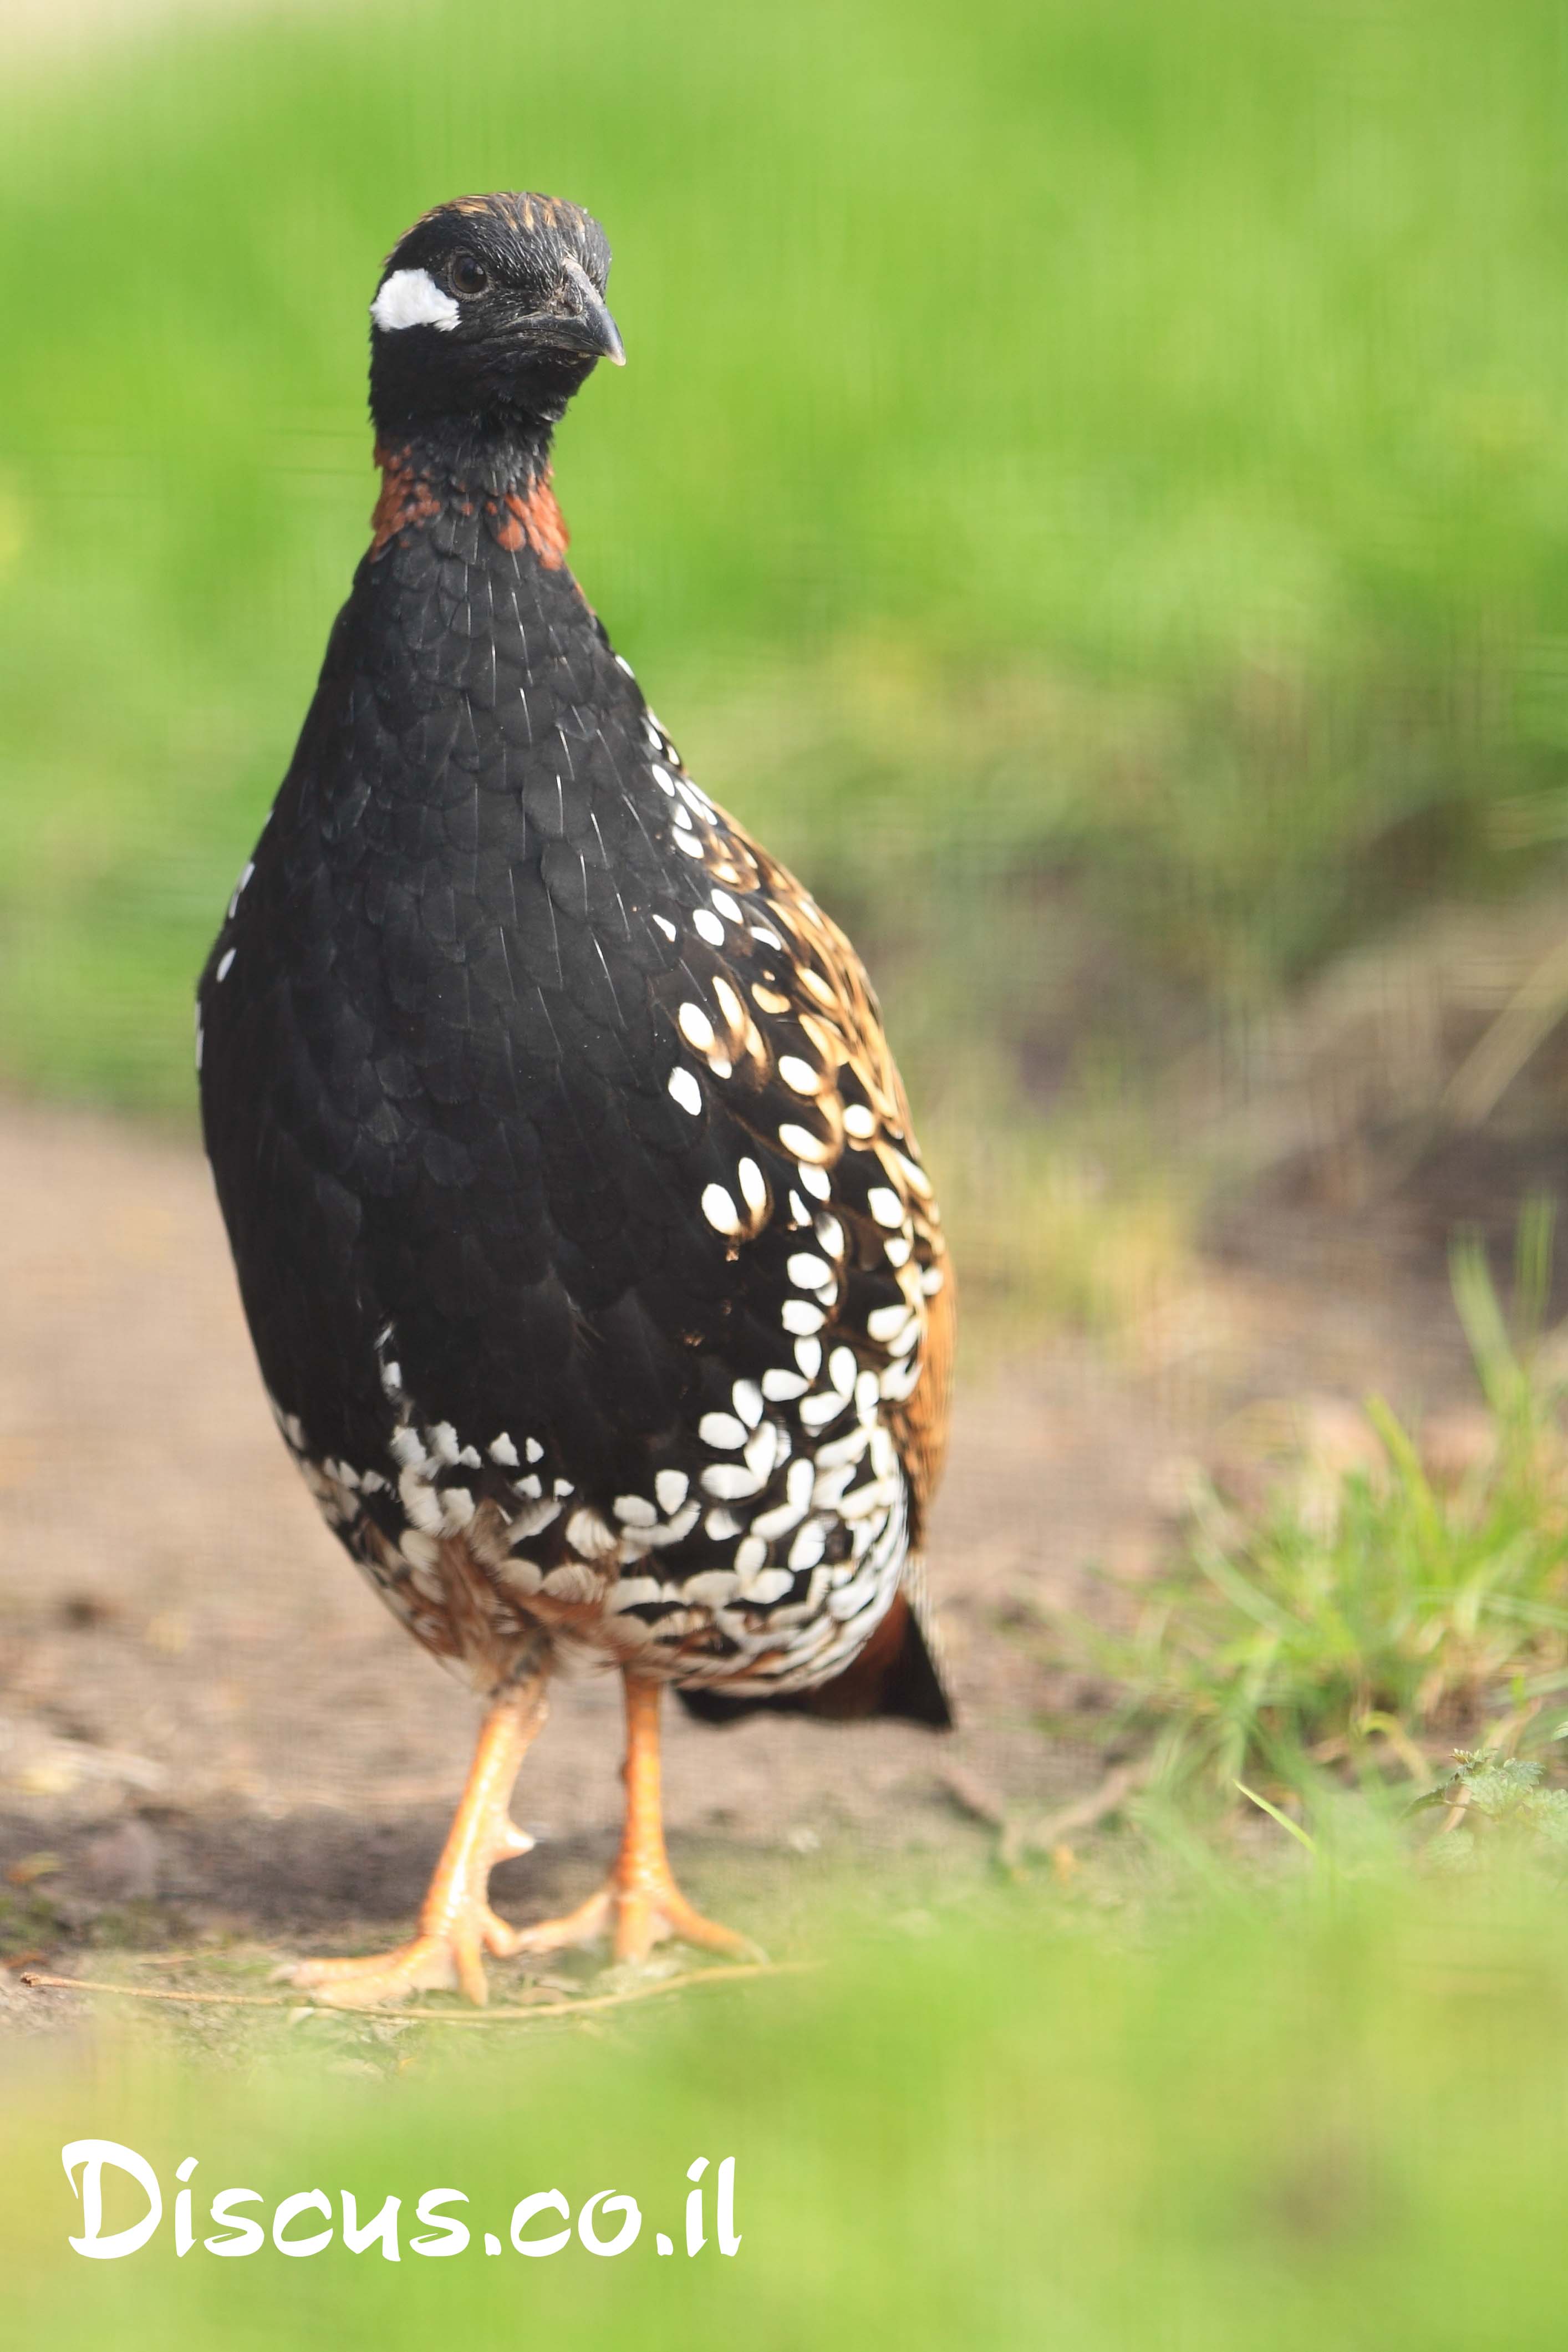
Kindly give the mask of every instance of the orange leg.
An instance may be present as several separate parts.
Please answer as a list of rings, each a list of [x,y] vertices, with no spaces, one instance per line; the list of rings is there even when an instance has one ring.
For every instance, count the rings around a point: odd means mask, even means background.
[[[510,1819],[510,1801],[521,1760],[545,1718],[544,1679],[541,1676],[494,1703],[481,1729],[465,1790],[421,1910],[419,1933],[414,1940],[387,1953],[355,1958],[305,1960],[279,1972],[290,1982],[311,1991],[321,2003],[355,2006],[399,2000],[415,1990],[460,1990],[477,2004],[489,1998],[481,1951],[507,1957],[520,1948],[519,1934],[489,1908],[488,1877],[496,1862],[528,1851],[534,1842]]]
[[[626,1804],[621,1848],[606,1885],[572,1913],[518,1931],[515,1949],[535,1953],[591,1942],[608,1931],[616,1961],[643,1961],[656,1942],[672,1938],[710,1950],[758,1958],[757,1948],[746,1938],[705,1918],[692,1907],[675,1883],[667,1853],[662,1823],[659,1722],[662,1685],[627,1673],[624,1676],[627,1745],[625,1765]]]

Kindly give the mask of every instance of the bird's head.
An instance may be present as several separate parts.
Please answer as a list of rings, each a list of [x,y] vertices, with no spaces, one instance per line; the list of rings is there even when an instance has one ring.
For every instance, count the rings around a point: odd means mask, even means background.
[[[499,194],[458,199],[423,215],[387,257],[371,311],[371,412],[380,434],[416,432],[446,420],[506,430],[554,423],[600,357],[624,364],[621,339],[604,300],[611,253],[600,224],[575,205],[533,194]]]

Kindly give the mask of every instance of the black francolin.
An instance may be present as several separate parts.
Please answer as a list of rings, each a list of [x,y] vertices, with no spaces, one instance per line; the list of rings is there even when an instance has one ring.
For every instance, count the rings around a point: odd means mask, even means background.
[[[384,480],[370,545],[336,625],[294,758],[199,983],[198,1054],[205,1137],[260,1367],[284,1435],[331,1527],[406,1627],[475,1685],[489,1706],[470,1779],[412,1943],[386,1956],[298,1966],[319,1998],[359,2003],[451,1984],[484,1999],[483,1953],[536,1952],[610,1931],[617,1957],[640,1958],[662,1934],[726,1951],[743,1944],[692,1910],[668,1871],[658,1802],[658,1706],[667,1682],[710,1720],[761,1705],[946,1724],[948,1707],[921,1627],[919,1547],[943,1445],[954,1297],[936,1211],[874,1001],[854,950],[805,890],[696,786],[568,571],[549,464],[552,428],[598,359],[624,357],[605,299],[609,247],[593,218],[539,194],[494,194],[447,204],[417,221],[387,260],[371,312],[371,403]],[[514,1930],[489,1908],[489,1868],[530,1843],[509,1818],[510,1794],[553,1670],[573,1659],[615,1664],[626,1678],[626,1832],[609,1885],[567,1918]]]

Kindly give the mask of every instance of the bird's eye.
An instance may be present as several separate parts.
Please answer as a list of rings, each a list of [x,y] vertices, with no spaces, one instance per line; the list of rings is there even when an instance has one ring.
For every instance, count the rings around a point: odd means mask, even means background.
[[[452,261],[449,271],[449,281],[454,292],[462,296],[475,296],[487,289],[490,282],[489,270],[477,257],[469,254],[460,254]]]

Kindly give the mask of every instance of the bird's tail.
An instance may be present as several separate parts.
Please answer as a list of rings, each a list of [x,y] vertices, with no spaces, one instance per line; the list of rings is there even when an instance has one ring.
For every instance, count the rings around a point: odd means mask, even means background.
[[[934,1729],[953,1728],[955,1717],[941,1669],[941,1652],[926,1603],[920,1562],[907,1567],[902,1586],[868,1643],[843,1672],[816,1687],[763,1697],[729,1697],[719,1688],[698,1687],[679,1690],[682,1705],[699,1720],[721,1726],[761,1709],[801,1713],[837,1722],[887,1717],[909,1720]]]

